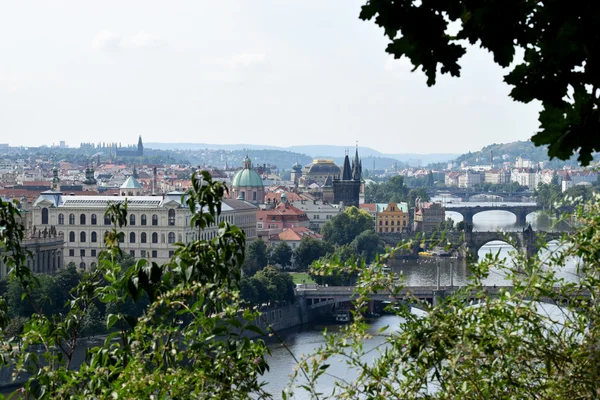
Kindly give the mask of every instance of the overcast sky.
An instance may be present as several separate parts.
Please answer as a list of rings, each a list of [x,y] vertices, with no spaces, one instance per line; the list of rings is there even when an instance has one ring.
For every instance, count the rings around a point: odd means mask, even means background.
[[[392,60],[385,52],[386,41],[376,24],[357,19],[363,0],[101,1],[72,1],[13,1],[0,4],[0,143],[31,145],[48,144],[111,141],[134,144],[141,133],[145,142],[250,143],[286,146],[312,144],[365,145],[387,153],[465,152],[488,144],[528,139],[536,130],[538,106],[516,103],[508,98],[509,87],[502,82],[503,71],[492,63],[492,56],[476,48],[462,60],[462,78],[441,77],[435,87],[427,88],[422,72],[411,73],[407,62]]]

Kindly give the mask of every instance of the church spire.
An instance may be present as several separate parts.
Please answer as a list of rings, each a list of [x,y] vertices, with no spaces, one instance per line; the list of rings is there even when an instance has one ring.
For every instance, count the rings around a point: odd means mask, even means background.
[[[352,178],[352,171],[348,155],[348,151],[346,149],[346,152],[344,160],[343,169],[342,180],[346,181],[347,180],[351,180]]]
[[[352,179],[356,180],[360,180],[361,179],[362,169],[361,162],[358,155],[358,145],[357,143],[356,148],[354,160],[352,166]]]

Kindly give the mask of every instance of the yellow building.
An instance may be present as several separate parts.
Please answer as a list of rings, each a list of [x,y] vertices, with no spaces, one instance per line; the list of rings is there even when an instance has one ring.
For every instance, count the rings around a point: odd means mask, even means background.
[[[391,233],[409,230],[409,216],[407,203],[399,203],[391,202],[388,204],[377,204],[376,221],[376,232],[381,233]]]

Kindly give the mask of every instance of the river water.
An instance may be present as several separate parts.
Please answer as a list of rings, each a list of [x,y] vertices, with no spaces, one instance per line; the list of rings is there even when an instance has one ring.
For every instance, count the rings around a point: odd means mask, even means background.
[[[311,354],[325,342],[322,331],[334,332],[339,330],[339,325],[328,325],[312,324],[281,333],[286,346],[275,343],[270,346],[272,354],[268,359],[271,371],[264,376],[269,391],[276,398],[280,398],[282,391],[286,386],[296,363],[290,352],[299,358],[304,354]],[[435,285],[437,280],[437,264],[440,263],[440,282],[442,286],[450,285],[450,272],[452,263],[454,285],[463,285],[469,276],[469,270],[465,261],[451,258],[430,258],[418,260],[409,260],[392,265],[392,272],[404,276],[408,285],[420,286]],[[503,211],[489,211],[476,214],[473,218],[473,231],[521,231],[526,226],[517,226],[516,215]],[[510,253],[515,249],[506,243],[496,241],[483,245],[478,254],[480,259],[490,252],[499,252],[500,257],[511,259]],[[549,231],[556,228],[552,226],[552,221],[544,215],[530,213],[525,221],[535,230]],[[391,330],[400,323],[399,318],[394,316],[382,316],[372,322],[371,330],[375,333],[383,326],[389,326]],[[330,372],[335,376],[352,380],[353,374],[341,361],[331,363]],[[511,283],[505,279],[505,275],[500,270],[491,270],[489,276],[484,283],[488,285],[507,285]],[[569,281],[576,280],[576,260],[570,260],[567,265],[558,272],[559,276]],[[329,393],[333,387],[334,377],[325,376],[320,379],[318,388],[323,392]],[[365,343],[365,349],[370,349],[381,345],[386,338],[376,336]],[[296,389],[294,399],[309,399],[309,395],[300,389]],[[447,216],[453,219],[456,223],[463,220],[459,213],[447,212]],[[547,251],[557,250],[557,243],[550,242]],[[490,203],[466,203],[470,205],[490,205]]]

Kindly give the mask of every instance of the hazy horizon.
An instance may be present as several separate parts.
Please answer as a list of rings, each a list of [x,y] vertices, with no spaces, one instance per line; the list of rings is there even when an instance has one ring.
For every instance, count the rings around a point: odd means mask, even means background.
[[[509,87],[502,82],[502,70],[493,63],[491,55],[477,48],[462,59],[462,78],[439,77],[437,85],[428,89],[422,72],[411,73],[407,60],[392,60],[385,52],[386,41],[380,28],[358,19],[360,7],[367,0],[335,0],[324,2],[294,0],[253,2],[233,1],[225,3],[183,1],[175,3],[140,1],[91,3],[71,1],[34,4],[15,2],[4,3],[0,17],[0,50],[4,56],[0,69],[0,142],[23,146],[56,145],[62,140],[74,148],[82,142],[120,142],[124,145],[135,144],[140,133],[145,142],[207,143],[212,144],[258,143],[280,146],[311,144],[353,146],[355,142],[387,154],[412,153],[465,153],[492,143],[529,139],[537,129],[538,105],[514,103],[508,96]]]

